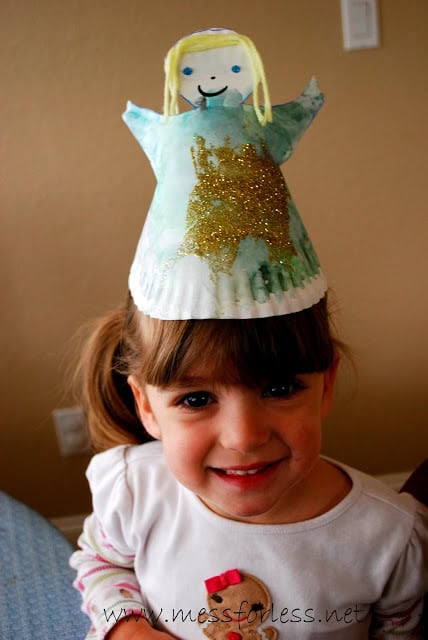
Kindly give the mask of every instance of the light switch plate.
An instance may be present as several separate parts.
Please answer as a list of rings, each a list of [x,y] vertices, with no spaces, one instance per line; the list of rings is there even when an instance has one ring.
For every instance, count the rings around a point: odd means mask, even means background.
[[[344,50],[353,50],[371,48],[376,48],[380,46],[378,7],[377,0],[341,0],[342,25]]]

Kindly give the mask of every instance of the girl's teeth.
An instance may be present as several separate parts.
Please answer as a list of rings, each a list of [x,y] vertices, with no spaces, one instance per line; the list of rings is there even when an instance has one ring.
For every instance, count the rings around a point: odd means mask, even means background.
[[[259,472],[260,468],[256,469],[246,470],[235,470],[231,469],[229,470],[225,470],[225,474],[228,475],[236,475],[238,476],[253,475]]]

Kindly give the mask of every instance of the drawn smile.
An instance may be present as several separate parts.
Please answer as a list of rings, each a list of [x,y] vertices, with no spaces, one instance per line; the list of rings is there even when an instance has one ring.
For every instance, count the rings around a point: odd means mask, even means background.
[[[206,92],[202,89],[200,85],[198,85],[198,90],[200,94],[204,97],[212,97],[220,95],[228,89],[228,86],[226,86],[222,89],[218,91],[214,92]]]

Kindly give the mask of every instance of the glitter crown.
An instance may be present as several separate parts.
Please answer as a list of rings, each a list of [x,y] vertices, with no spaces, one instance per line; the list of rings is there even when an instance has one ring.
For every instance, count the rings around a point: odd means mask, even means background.
[[[149,159],[157,179],[157,185],[131,269],[129,280],[130,291],[138,308],[147,315],[162,319],[255,318],[292,313],[316,304],[325,293],[327,286],[316,255],[279,167],[291,156],[296,144],[323,104],[323,96],[313,78],[296,100],[271,107],[262,62],[251,40],[230,30],[213,29],[182,38],[170,51],[166,59],[165,108],[162,115],[129,102],[123,118]],[[257,95],[261,87],[263,91],[264,106],[243,104],[249,94]],[[178,93],[193,107],[178,114]]]

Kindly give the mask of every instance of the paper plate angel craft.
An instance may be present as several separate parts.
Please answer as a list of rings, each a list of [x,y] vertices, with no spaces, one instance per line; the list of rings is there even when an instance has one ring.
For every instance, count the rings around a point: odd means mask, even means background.
[[[165,60],[165,90],[163,115],[129,103],[123,119],[147,155],[157,179],[157,185],[137,249],[129,279],[130,291],[137,306],[145,314],[162,319],[219,318],[247,318],[279,315],[299,311],[318,302],[326,290],[326,282],[314,250],[283,177],[280,167],[291,155],[298,141],[323,104],[323,97],[314,78],[295,101],[271,107],[262,61],[252,41],[247,37],[226,29],[210,29],[182,38],[169,52]],[[179,114],[178,101],[180,95],[192,107]],[[243,104],[251,93],[253,104]]]

